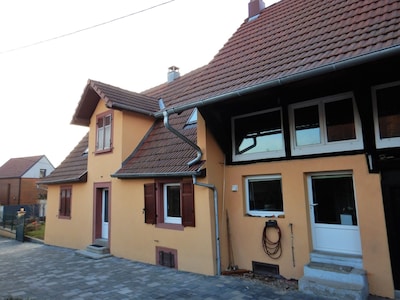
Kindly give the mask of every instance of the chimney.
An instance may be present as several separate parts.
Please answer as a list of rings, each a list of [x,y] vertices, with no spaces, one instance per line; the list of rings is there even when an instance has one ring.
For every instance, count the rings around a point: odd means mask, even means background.
[[[249,16],[249,20],[254,19],[258,16],[261,11],[261,10],[265,8],[265,4],[263,0],[250,0],[249,5],[248,3]]]
[[[179,68],[175,66],[171,66],[170,68],[169,66],[168,73],[168,82],[171,82],[180,77]]]

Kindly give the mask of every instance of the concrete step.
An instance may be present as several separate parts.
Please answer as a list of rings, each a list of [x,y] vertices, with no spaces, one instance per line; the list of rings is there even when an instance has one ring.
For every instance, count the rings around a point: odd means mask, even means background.
[[[86,257],[94,259],[100,259],[111,256],[109,247],[108,246],[108,241],[106,240],[101,240],[97,239],[94,244],[88,245],[85,250],[78,250],[77,249],[76,254]]]
[[[368,287],[363,285],[348,283],[339,282],[335,281],[318,278],[308,277],[302,277],[298,283],[299,290],[305,293],[326,298],[338,299],[345,300],[368,300]]]
[[[311,262],[304,266],[304,276],[299,281],[299,290],[300,290],[306,293],[324,297],[328,297],[338,299],[350,299],[361,300],[368,299],[369,292],[367,278],[365,270],[352,267],[353,266],[346,266],[327,263],[315,262]]]
[[[304,277],[318,278],[331,281],[347,283],[362,285],[367,285],[367,278],[365,270],[361,269],[354,268],[349,266],[344,266],[333,264],[329,264],[316,262],[312,262],[304,266]]]
[[[313,262],[327,263],[345,266],[349,266],[354,268],[363,269],[363,265],[362,256],[358,255],[348,254],[335,253],[319,251],[313,251],[310,255],[310,261]]]
[[[89,258],[94,259],[101,259],[112,256],[110,253],[102,254],[101,254],[86,250],[77,250],[75,253],[78,255]]]

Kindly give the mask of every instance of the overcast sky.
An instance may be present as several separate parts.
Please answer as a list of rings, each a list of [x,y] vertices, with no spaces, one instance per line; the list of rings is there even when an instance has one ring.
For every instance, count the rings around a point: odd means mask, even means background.
[[[0,166],[11,158],[44,154],[56,168],[87,132],[88,128],[69,124],[88,79],[92,79],[137,92],[164,83],[167,79],[168,67],[174,65],[179,67],[182,75],[208,63],[247,17],[249,0],[107,0],[12,0],[0,2],[0,92],[1,114],[0,121],[1,135]],[[88,30],[80,30],[131,14],[131,16]],[[266,7],[277,0],[265,0]],[[55,37],[59,38],[41,43]]]

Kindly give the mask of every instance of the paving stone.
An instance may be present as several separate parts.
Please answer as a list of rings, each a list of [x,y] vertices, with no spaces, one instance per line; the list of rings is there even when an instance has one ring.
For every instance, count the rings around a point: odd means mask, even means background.
[[[75,250],[26,242],[22,243],[9,239],[0,237],[0,300],[5,299],[10,296],[19,297],[23,300],[71,299],[75,300],[102,299],[100,300],[113,299],[119,300],[128,299],[180,299],[203,300],[226,299],[241,300],[254,299],[277,300],[313,300],[322,299],[306,295],[298,291],[282,291],[259,281],[236,277],[220,276],[208,276],[161,267],[114,257],[107,258],[100,260],[93,260],[75,254]]]

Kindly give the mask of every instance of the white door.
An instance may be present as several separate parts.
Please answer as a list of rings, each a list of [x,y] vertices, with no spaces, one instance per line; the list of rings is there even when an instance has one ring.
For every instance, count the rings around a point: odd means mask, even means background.
[[[101,237],[104,239],[108,239],[109,211],[109,190],[107,189],[103,189],[102,192],[102,232]]]
[[[352,174],[350,173],[332,173],[330,174],[321,174],[313,175],[308,177],[310,214],[314,250],[352,254],[361,254],[361,243],[357,215],[356,202]]]

